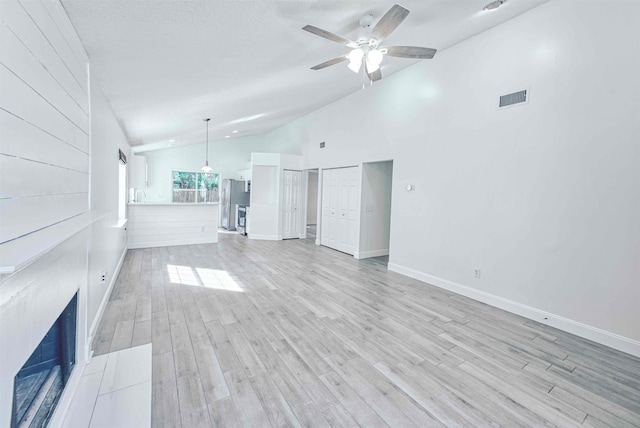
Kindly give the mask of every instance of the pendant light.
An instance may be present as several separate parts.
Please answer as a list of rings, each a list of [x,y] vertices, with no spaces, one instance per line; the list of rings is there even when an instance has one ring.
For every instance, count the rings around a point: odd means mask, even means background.
[[[205,165],[200,169],[204,172],[208,173],[212,171],[212,169],[209,165],[208,158],[208,130],[210,118],[204,118],[206,119],[202,119],[206,122],[206,156]]]

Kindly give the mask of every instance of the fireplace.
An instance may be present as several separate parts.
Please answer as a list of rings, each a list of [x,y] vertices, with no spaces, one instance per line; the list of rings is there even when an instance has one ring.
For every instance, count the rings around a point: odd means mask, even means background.
[[[32,354],[14,378],[13,404],[12,408],[11,423],[12,428],[33,427],[46,427],[75,364],[76,344],[77,298],[77,292],[60,315]]]

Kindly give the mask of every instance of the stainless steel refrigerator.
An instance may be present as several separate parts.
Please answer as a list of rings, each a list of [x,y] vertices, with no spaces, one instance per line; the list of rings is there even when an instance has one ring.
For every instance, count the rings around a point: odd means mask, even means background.
[[[231,179],[223,179],[221,193],[221,226],[228,230],[236,230],[236,205],[249,205],[250,201],[250,193],[245,191],[245,185],[244,181]]]

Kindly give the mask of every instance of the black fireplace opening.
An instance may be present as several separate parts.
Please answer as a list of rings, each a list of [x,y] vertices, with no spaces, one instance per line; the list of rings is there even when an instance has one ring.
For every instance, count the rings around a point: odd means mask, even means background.
[[[14,378],[14,386],[12,420],[11,428],[23,427],[46,427],[75,364],[76,338],[77,292],[32,354]]]

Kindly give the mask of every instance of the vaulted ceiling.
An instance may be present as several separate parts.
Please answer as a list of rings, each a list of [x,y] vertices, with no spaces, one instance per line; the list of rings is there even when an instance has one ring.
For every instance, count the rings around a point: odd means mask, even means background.
[[[345,62],[315,72],[310,67],[349,52],[348,47],[316,36],[300,29],[305,25],[310,24],[354,40],[369,33],[357,23],[366,14],[374,15],[373,25],[393,5],[393,1],[361,0],[62,0],[64,6],[86,49],[91,61],[91,72],[108,99],[131,144],[139,151],[205,142],[205,126],[202,119],[210,116],[210,141],[267,132],[362,88],[365,78],[349,70]],[[412,12],[385,41],[384,45],[406,45],[436,48],[438,53],[431,61],[438,61],[438,54],[455,44],[508,20],[549,0],[509,0],[495,11],[483,11],[483,6],[491,0],[403,0],[400,4]],[[385,57],[381,69],[384,77],[414,64],[417,60]],[[373,84],[384,84],[384,79]]]

